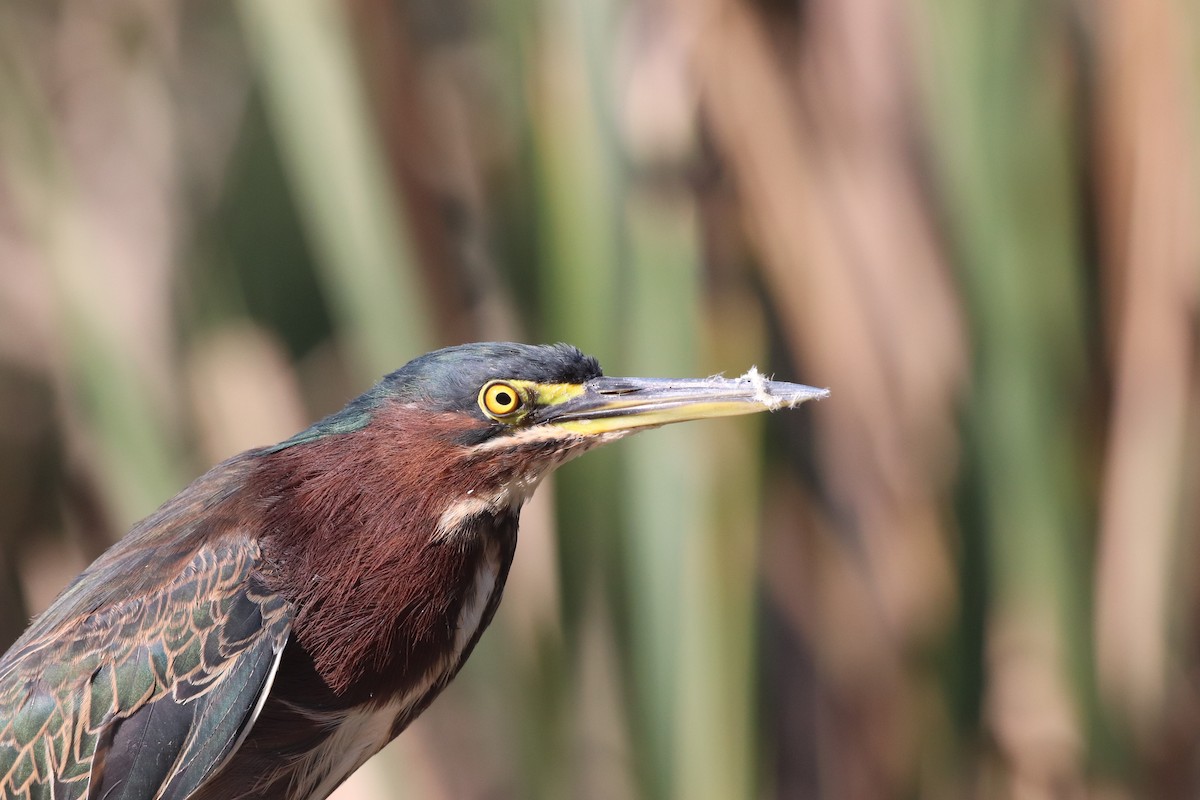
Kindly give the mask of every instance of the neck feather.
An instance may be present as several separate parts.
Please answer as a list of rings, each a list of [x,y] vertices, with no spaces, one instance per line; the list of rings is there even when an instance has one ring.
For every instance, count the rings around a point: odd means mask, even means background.
[[[354,694],[361,681],[377,688],[382,680],[398,692],[420,681],[445,658],[453,642],[465,595],[481,561],[499,545],[505,573],[513,553],[520,496],[475,509],[456,520],[450,536],[442,529],[450,507],[474,495],[493,497],[514,478],[513,465],[494,454],[464,470],[465,448],[454,441],[463,424],[456,415],[412,418],[395,408],[381,410],[372,424],[357,431],[304,443],[264,455],[257,478],[260,496],[268,499],[263,544],[271,585],[297,606],[291,641],[307,652],[322,680],[338,695]],[[419,450],[403,443],[421,441]]]

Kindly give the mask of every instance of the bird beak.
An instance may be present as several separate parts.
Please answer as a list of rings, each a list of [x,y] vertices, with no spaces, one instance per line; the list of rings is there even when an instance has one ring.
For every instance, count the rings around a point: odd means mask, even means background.
[[[740,415],[795,407],[808,400],[828,397],[828,390],[809,386],[768,380],[753,369],[735,380],[718,377],[698,379],[595,378],[582,385],[581,390],[544,409],[543,422],[573,433],[591,435],[623,431],[703,418]]]

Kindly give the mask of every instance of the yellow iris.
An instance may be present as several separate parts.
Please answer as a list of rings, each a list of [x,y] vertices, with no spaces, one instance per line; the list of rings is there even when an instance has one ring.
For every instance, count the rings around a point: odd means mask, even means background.
[[[480,405],[484,412],[492,417],[507,417],[521,408],[523,401],[522,395],[516,387],[506,381],[492,381],[484,386],[480,395]]]

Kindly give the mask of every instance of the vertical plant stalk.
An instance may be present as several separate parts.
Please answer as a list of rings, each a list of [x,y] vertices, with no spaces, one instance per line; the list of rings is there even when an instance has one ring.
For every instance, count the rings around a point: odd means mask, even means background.
[[[749,4],[735,0],[677,4],[693,33],[693,68],[718,149],[733,174],[749,230],[759,248],[765,281],[791,348],[818,382],[834,386],[838,401],[816,409],[821,462],[836,503],[851,513],[843,517],[838,532],[853,544],[834,559],[854,562],[830,571],[831,582],[847,581],[846,591],[867,599],[860,605],[825,608],[831,628],[867,627],[875,633],[821,643],[859,665],[854,684],[838,688],[847,706],[864,696],[883,697],[856,720],[849,713],[835,749],[842,755],[825,761],[834,794],[864,780],[863,761],[882,765],[875,791],[896,792],[915,768],[915,754],[901,737],[859,735],[899,724],[909,692],[923,691],[895,657],[894,644],[922,639],[948,622],[943,610],[953,604],[952,568],[941,523],[946,456],[956,446],[952,408],[964,370],[960,309],[932,233],[932,224],[905,149],[898,145],[906,132],[896,105],[874,99],[912,97],[904,38],[890,40],[904,18],[897,4],[882,2],[817,3],[806,6],[804,65],[815,76],[838,75],[841,82],[822,93],[790,74],[763,22]],[[847,44],[871,55],[867,63],[843,64]],[[891,46],[875,47],[882,36]]]
[[[610,370],[621,361],[621,341],[616,334],[621,320],[619,191],[623,177],[607,114],[603,55],[609,44],[609,3],[584,0],[555,0],[537,4],[529,63],[531,138],[534,157],[540,318],[537,334],[547,341],[570,341],[600,359]],[[579,645],[603,619],[589,614],[593,587],[611,585],[620,509],[619,462],[625,455],[619,451],[599,452],[555,477],[564,632],[569,648]],[[585,736],[587,722],[573,718],[573,707],[566,702],[574,682],[580,679],[562,648],[555,648],[542,671],[542,690],[537,697],[538,715],[526,731],[523,775],[526,797],[553,798],[572,794],[571,759],[581,731]]]
[[[1077,566],[1084,557],[1086,508],[1078,482],[1083,471],[1078,425],[1087,360],[1083,342],[1083,259],[1079,249],[1075,133],[1070,115],[1073,85],[1068,78],[1073,55],[1061,9],[1034,2],[1001,4],[928,0],[924,9],[928,43],[927,78],[949,228],[954,234],[963,289],[970,307],[975,360],[972,393],[965,414],[978,475],[976,531],[986,541],[988,597],[983,720],[1003,757],[1004,783],[1015,796],[1058,796],[1083,792],[1091,664],[1086,611],[1087,582]]]
[[[68,457],[94,469],[114,503],[121,528],[149,512],[182,483],[184,475],[176,425],[170,292],[177,219],[173,213],[177,176],[174,154],[175,134],[165,76],[174,16],[171,12],[141,16],[132,10],[66,8],[57,19],[58,47],[44,47],[50,55],[27,64],[15,59],[12,84],[0,79],[0,149],[15,228],[26,241],[34,266],[50,277],[56,333],[49,368],[58,384]],[[119,33],[121,20],[147,26],[139,58],[131,58]],[[37,91],[43,83],[57,93],[52,106]],[[37,26],[29,26],[27,37],[37,40]],[[95,93],[105,92],[105,102],[96,103]]]
[[[1112,312],[1114,397],[1102,492],[1095,618],[1098,677],[1105,698],[1131,721],[1145,743],[1153,736],[1164,709],[1173,556],[1184,475],[1184,438],[1195,354],[1193,344],[1200,258],[1200,235],[1194,107],[1195,87],[1186,78],[1195,53],[1191,27],[1176,4],[1165,0],[1118,0],[1100,5],[1100,115],[1098,119],[1101,231]]]
[[[392,190],[352,52],[348,21],[342,4],[333,0],[241,0],[236,6],[261,84],[277,139],[338,320],[353,349],[353,358],[361,378],[372,379],[428,348],[434,341],[399,199]]]

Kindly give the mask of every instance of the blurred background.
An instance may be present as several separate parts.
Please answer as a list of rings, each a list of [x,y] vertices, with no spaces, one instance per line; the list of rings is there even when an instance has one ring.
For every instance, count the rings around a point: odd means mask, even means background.
[[[288,436],[427,348],[474,339],[566,340],[599,357],[611,375],[695,376],[758,367],[783,379],[832,387],[832,399],[791,413],[653,431],[567,466],[525,511],[519,550],[502,612],[458,681],[410,731],[341,788],[335,798],[1179,798],[1200,796],[1200,503],[1200,383],[1195,345],[1200,242],[1198,7],[1182,0],[524,0],[235,0],[231,4],[145,0],[1,0],[0,5],[0,647],[69,580],[132,524],[220,458]]]

